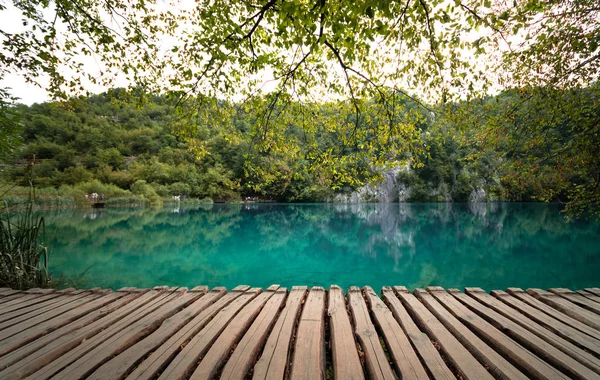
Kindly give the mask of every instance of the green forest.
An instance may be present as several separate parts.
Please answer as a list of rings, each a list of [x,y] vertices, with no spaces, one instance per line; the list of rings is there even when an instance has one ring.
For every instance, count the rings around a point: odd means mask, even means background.
[[[84,202],[86,193],[103,193],[111,204],[160,204],[177,197],[200,202],[256,200],[290,202],[340,201],[349,198],[365,201],[381,201],[380,192],[387,191],[386,201],[564,201],[567,217],[600,216],[600,28],[597,1],[557,1],[521,0],[512,2],[481,0],[447,2],[439,0],[411,2],[365,1],[254,1],[228,2],[204,0],[189,8],[180,4],[169,7],[155,0],[76,2],[10,2],[0,7],[5,18],[20,20],[19,27],[3,27],[0,79],[18,79],[44,90],[50,103],[21,105],[12,87],[0,85],[0,157],[7,204],[23,203],[32,185],[36,190],[37,202],[49,206],[72,206]]]
[[[483,191],[481,200],[536,201],[569,201],[574,192],[590,187],[592,198],[597,195],[597,161],[600,144],[596,124],[600,118],[597,85],[584,90],[562,91],[551,94],[535,88],[528,92],[513,90],[483,99],[432,106],[404,97],[399,102],[404,109],[397,112],[408,121],[401,133],[401,146],[388,142],[383,131],[373,132],[379,109],[369,106],[352,132],[364,134],[359,142],[350,139],[334,125],[354,116],[350,102],[333,102],[315,105],[310,111],[312,126],[309,130],[291,106],[279,110],[277,133],[261,141],[260,114],[247,104],[237,104],[215,99],[204,100],[194,119],[176,108],[176,103],[167,96],[139,97],[120,89],[97,95],[41,104],[11,106],[11,115],[20,127],[21,144],[17,143],[2,168],[3,182],[13,185],[5,198],[8,203],[24,202],[31,184],[37,189],[38,200],[42,205],[60,207],[84,204],[86,193],[104,193],[108,205],[157,204],[173,201],[173,195],[191,201],[213,202],[252,200],[290,202],[318,202],[335,200],[337,195],[350,193],[367,184],[377,187],[391,169],[397,185],[408,190],[404,201],[420,202],[443,201],[465,202],[470,200],[474,192]],[[553,110],[552,101],[571,107],[572,113]],[[513,104],[521,105],[514,115],[506,114]]]

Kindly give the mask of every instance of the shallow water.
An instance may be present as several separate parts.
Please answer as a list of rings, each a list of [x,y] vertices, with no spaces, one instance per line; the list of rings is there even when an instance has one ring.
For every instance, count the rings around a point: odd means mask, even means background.
[[[214,205],[195,208],[72,210],[45,213],[51,248],[51,268],[55,276],[63,275],[67,285],[73,284],[79,287],[119,288],[124,286],[147,287],[161,285],[193,287],[199,285],[235,287],[241,283],[264,288],[272,284],[322,286],[337,284],[343,287],[369,285],[377,289],[385,285],[403,285],[412,288],[436,285],[447,287],[481,287],[487,290],[511,287],[565,287],[576,289],[600,285],[600,224],[582,221],[567,224],[557,204],[496,204],[280,204]]]

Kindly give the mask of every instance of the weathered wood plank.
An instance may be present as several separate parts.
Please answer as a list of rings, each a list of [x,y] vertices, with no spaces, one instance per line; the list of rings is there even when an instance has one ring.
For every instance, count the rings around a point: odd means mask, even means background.
[[[398,298],[394,294],[393,290],[389,287],[383,287],[382,294],[384,300],[389,307],[393,315],[400,325],[414,346],[422,360],[434,379],[441,380],[446,380],[455,379],[455,377],[447,366],[437,350],[433,345],[429,337],[419,329]],[[398,287],[399,291],[408,292],[405,288]]]
[[[61,355],[65,354],[85,341],[87,342],[93,339],[96,342],[101,341],[105,336],[109,336],[137,315],[151,308],[167,296],[164,292],[151,290],[136,298],[114,312],[88,325],[59,337],[59,338],[49,342],[18,362],[10,366],[5,372],[10,373],[6,378],[18,378],[29,375],[52,362],[56,361]]]
[[[355,333],[364,353],[365,364],[369,377],[373,379],[395,379],[396,376],[391,367],[381,344],[380,339],[370,318],[369,312],[361,291],[358,287],[350,287],[348,291],[348,301],[355,325]]]
[[[587,291],[581,290],[579,290],[575,292],[587,298],[588,299],[600,304],[600,296],[598,296],[594,294]]]
[[[46,348],[57,341],[60,337],[73,332],[83,327],[91,325],[92,323],[125,305],[141,295],[141,292],[137,294],[130,294],[124,293],[125,295],[117,301],[91,313],[86,316],[71,323],[55,330],[21,347],[8,353],[4,353],[0,354],[0,371],[4,371],[8,367],[24,359],[27,363],[35,361],[35,355],[41,353]],[[1,379],[6,372],[0,372]],[[19,366],[15,365],[10,371]]]
[[[492,375],[480,364],[477,360],[435,317],[416,297],[408,292],[406,288],[394,287],[398,295],[419,325],[427,332],[430,337],[438,342],[442,350],[448,359],[462,376],[467,379],[493,379]]]
[[[244,379],[250,370],[257,358],[268,335],[275,323],[279,311],[283,307],[287,294],[287,288],[279,288],[269,300],[251,326],[237,345],[232,355],[227,362],[220,376],[220,379]]]
[[[328,309],[329,323],[331,338],[331,345],[334,376],[335,379],[355,379],[360,380],[364,379],[364,375],[363,370],[356,346],[353,330],[349,317],[343,291],[338,285],[332,285],[329,290]]]
[[[27,294],[19,290],[15,290],[9,289],[0,294],[0,304],[11,301],[17,299],[26,295]]]
[[[207,324],[205,328],[199,331],[184,347],[162,373],[159,379],[182,379],[187,377],[194,369],[198,360],[203,356],[229,323],[243,307],[261,293],[261,288],[252,288],[238,297],[225,307]]]
[[[27,293],[21,297],[11,300],[10,300],[0,305],[0,315],[1,315],[34,305],[39,304],[53,298],[60,296],[60,293],[51,293],[47,294],[33,293]]]
[[[462,324],[453,314],[458,315],[464,319],[474,318],[478,318],[461,305],[455,300],[441,287],[428,287],[427,292],[423,290],[416,290],[415,294],[448,330],[482,363],[483,363],[496,378],[505,379],[528,379],[525,375],[470,330],[467,326]],[[447,310],[438,300],[444,300],[446,304],[453,313]]]
[[[180,352],[182,348],[218,314],[221,310],[243,294],[251,287],[248,286],[238,286],[228,293],[221,297],[215,302],[197,315],[190,321],[181,328],[165,342],[158,347],[127,376],[127,379],[151,379],[156,378],[162,369]]]
[[[284,378],[288,364],[295,325],[299,317],[302,304],[307,293],[307,287],[303,286],[294,286],[290,292],[285,307],[281,312],[271,332],[260,357],[254,368],[253,375],[253,380],[280,380]]]
[[[21,325],[12,326],[0,332],[0,355],[9,352],[23,345],[72,322],[77,319],[85,316],[97,309],[101,308],[125,295],[125,293],[117,292],[111,292],[106,295],[82,304],[63,313],[59,313],[54,317],[42,322],[30,321],[32,325],[25,328],[18,327]]]
[[[132,345],[98,368],[87,378],[97,380],[104,379],[108,380],[123,377],[129,372],[150,353],[157,349],[170,338],[179,331],[197,315],[205,310],[226,294],[226,289],[222,287],[218,287],[209,292],[178,313],[170,317],[163,322],[158,329],[147,336],[138,342]],[[208,289],[205,287],[200,288],[196,287],[189,292],[206,293]]]
[[[450,379],[456,377],[467,379],[523,379],[527,376],[543,379],[575,378],[600,379],[600,332],[588,322],[600,317],[596,311],[600,298],[593,290],[572,292],[567,289],[530,290],[537,298],[518,289],[486,293],[480,289],[467,288],[465,293],[433,287],[410,294],[404,287],[383,288],[381,299],[370,287],[350,289],[347,303],[341,288],[333,286],[328,294],[321,288],[293,289],[286,299],[286,290],[274,287],[261,294],[259,289],[240,287],[229,293],[219,288],[201,297],[208,289],[200,287],[195,294],[161,286],[145,294],[134,288],[106,294],[95,289],[59,292],[38,289],[22,292],[6,291],[4,298],[0,293],[0,317],[16,313],[0,323],[11,324],[0,330],[0,379],[32,378],[148,379],[152,378],[239,379],[253,376],[259,379],[325,378],[325,307],[327,303],[333,371],[327,375],[337,379],[392,378],[421,378]],[[387,365],[388,372],[382,371],[380,363]],[[353,328],[362,347],[357,344]]]
[[[527,289],[527,292],[543,302],[561,311],[575,319],[592,327],[597,330],[600,330],[600,316],[571,302],[568,300],[556,294],[545,291],[541,289]]]
[[[572,302],[581,307],[591,311],[597,314],[600,314],[600,304],[582,295],[565,288],[552,288],[547,291],[556,294]]]
[[[79,291],[75,291],[71,292],[65,293],[56,292],[61,294],[59,297],[53,297],[39,304],[33,305],[27,305],[27,307],[22,308],[0,315],[0,330],[43,313],[85,296],[91,294],[91,292]]]
[[[160,309],[173,300],[182,296],[184,292],[179,292],[174,288],[169,290],[161,291],[161,297],[151,301],[92,337],[83,341],[74,349],[72,349],[28,377],[31,379],[46,379],[51,375],[57,378],[79,378],[76,376],[62,376],[58,374],[74,363],[77,364],[81,363],[80,358],[85,357],[91,352],[95,353],[98,346],[106,347],[106,343],[116,336],[118,337],[125,330],[135,326],[135,323],[141,320],[145,317]]]
[[[485,306],[474,299],[456,289],[449,289],[448,292],[476,313],[509,336],[517,341],[533,353],[552,364],[552,365],[571,376],[578,378],[591,379],[600,379],[600,376],[590,369],[573,358],[567,355],[528,330],[497,312]]]
[[[264,293],[260,294],[246,305],[227,326],[210,348],[190,377],[193,380],[210,380],[219,372],[232,349],[241,339],[268,300],[274,295],[279,286],[274,285],[269,288]]]
[[[294,350],[293,361],[290,377],[293,380],[310,380],[325,379],[324,315],[325,311],[326,293],[322,287],[314,287],[310,290],[299,321]]]
[[[541,301],[519,288],[508,288],[507,292],[521,301],[549,315],[563,323],[568,325],[600,341],[600,331],[597,330],[578,320],[573,318]]]
[[[48,308],[45,312],[36,314],[30,313],[17,317],[5,322],[4,327],[0,332],[2,335],[2,339],[4,339],[19,332],[24,331],[34,326],[41,324],[58,316],[60,316],[73,309],[85,304],[93,301],[98,298],[102,297],[102,294],[85,292],[80,295],[72,295],[73,299],[68,299],[63,303],[56,303],[53,308]]]
[[[492,291],[491,295],[513,308],[504,311],[509,311],[514,314],[514,310],[517,310],[521,313],[537,323],[536,328],[542,326],[572,343],[600,355],[600,341],[595,339],[584,333],[554,318],[531,306],[517,298],[503,291]],[[534,328],[528,324],[527,328]]]
[[[371,311],[374,323],[382,333],[391,358],[394,366],[403,379],[426,379],[428,376],[417,355],[414,351],[405,333],[383,301],[378,296],[371,287],[363,287],[363,291]]]
[[[61,379],[70,379],[87,377],[96,369],[101,365],[133,344],[142,339],[158,328],[162,322],[187,306],[203,295],[201,293],[193,292],[189,292],[184,288],[179,288],[176,293],[180,296],[174,296],[161,306],[142,318],[131,324],[127,328],[122,330],[108,338],[75,361],[54,376],[54,378]]]
[[[494,297],[488,294],[480,288],[466,288],[464,292],[492,310],[513,321],[531,332],[594,371],[600,374],[600,361],[589,353],[583,350],[561,337],[548,330],[541,325],[518,312]]]
[[[600,297],[600,288],[585,288],[584,290],[593,294]]]
[[[568,377],[552,366],[536,356],[492,325],[457,300],[446,292],[432,292],[431,294],[455,316],[460,321],[474,331],[488,344],[517,366],[525,373],[533,378],[542,379],[566,379]]]

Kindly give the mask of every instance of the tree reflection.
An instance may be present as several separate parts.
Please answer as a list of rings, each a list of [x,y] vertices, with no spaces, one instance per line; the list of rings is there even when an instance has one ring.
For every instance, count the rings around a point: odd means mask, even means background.
[[[276,282],[285,286],[299,284],[328,286],[335,283],[345,287],[351,285],[405,285],[411,287],[434,285],[449,287],[477,286],[486,288],[527,287],[572,287],[597,286],[597,274],[600,267],[600,225],[583,221],[567,224],[560,214],[558,205],[493,203],[487,204],[361,204],[289,205],[270,204],[212,205],[188,209],[107,209],[91,218],[88,210],[46,212],[53,248],[51,264],[54,271],[72,279],[84,272],[89,284],[102,287],[176,285],[192,287],[200,284],[234,286],[244,283],[264,287]]]

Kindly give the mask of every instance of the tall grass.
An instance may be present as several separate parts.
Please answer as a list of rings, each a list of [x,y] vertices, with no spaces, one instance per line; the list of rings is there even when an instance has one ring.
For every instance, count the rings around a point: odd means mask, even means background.
[[[51,276],[48,272],[49,252],[45,244],[46,236],[44,217],[33,214],[34,194],[32,190],[27,206],[19,212],[12,212],[5,208],[0,211],[0,286],[16,289],[27,289],[35,287],[49,287],[51,282]]]

